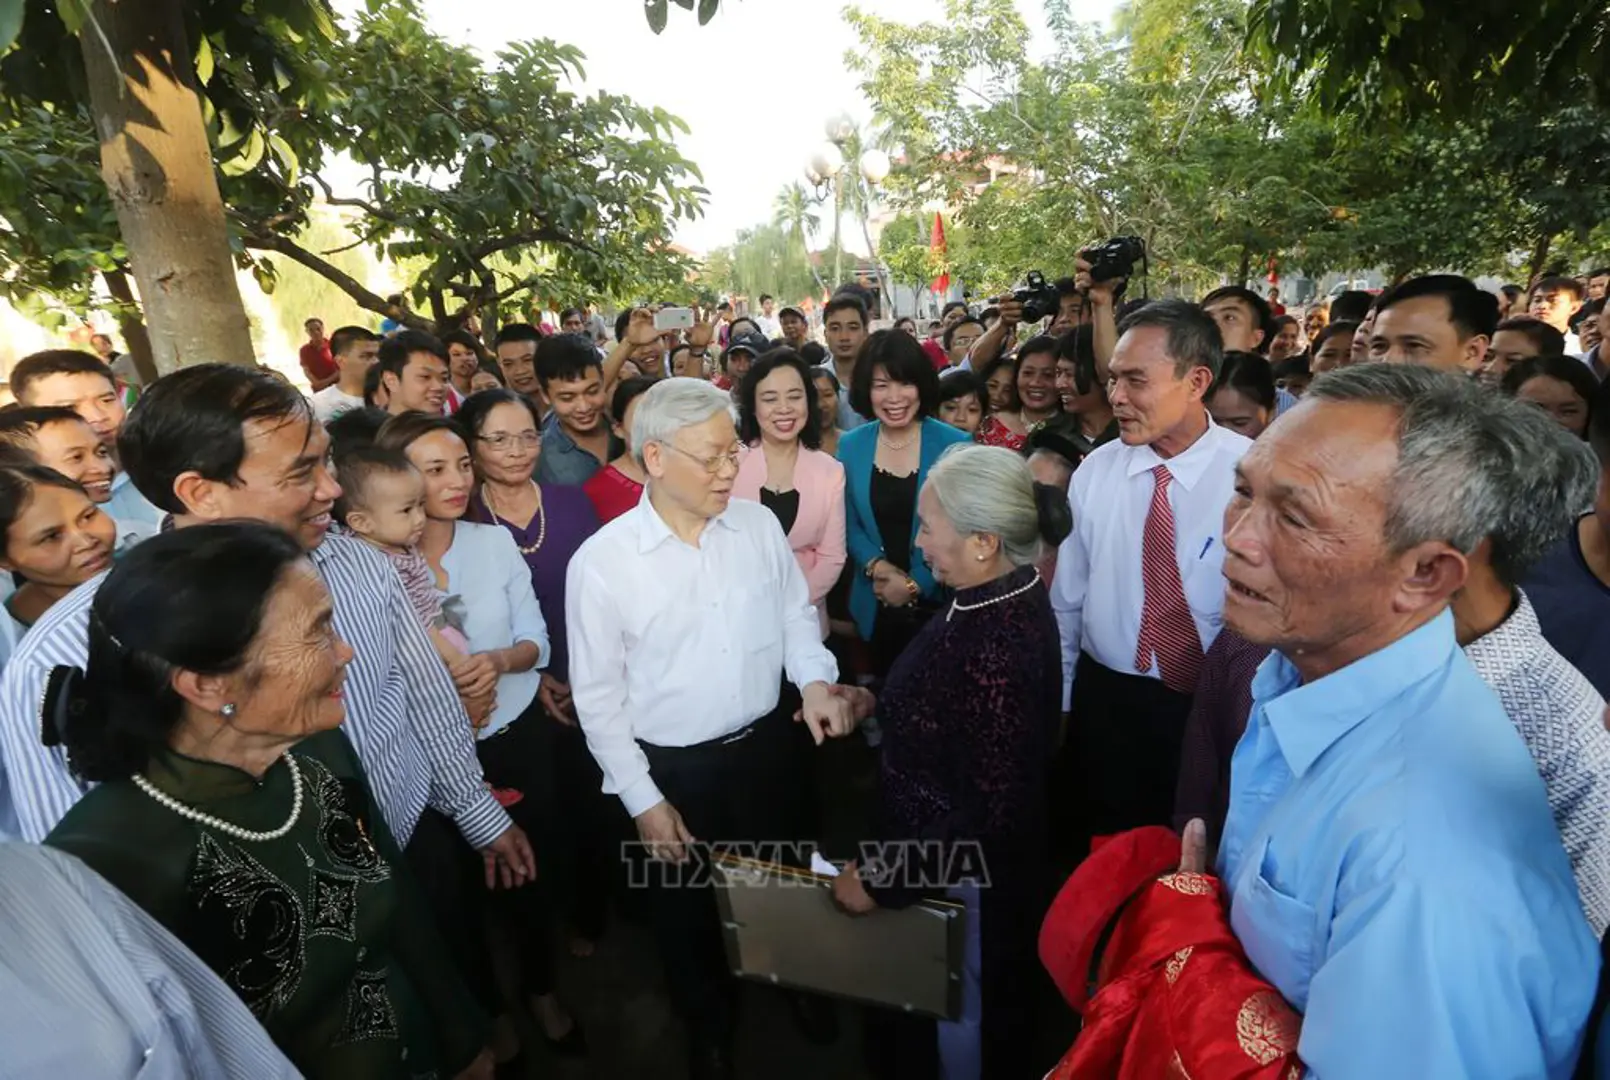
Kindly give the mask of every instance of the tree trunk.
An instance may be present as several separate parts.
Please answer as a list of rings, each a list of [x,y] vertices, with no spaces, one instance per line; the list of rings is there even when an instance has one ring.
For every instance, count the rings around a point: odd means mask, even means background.
[[[138,285],[157,371],[166,373],[186,364],[219,361],[255,366],[248,321],[238,289],[222,204],[194,80],[190,49],[184,29],[182,0],[95,0],[91,11],[101,33],[88,26],[80,36],[92,109],[101,145],[102,176],[107,184]]]
[[[139,309],[125,271],[121,268],[101,273],[109,292],[123,306],[117,318],[121,334],[143,385],[149,386],[159,375],[153,354],[149,335],[143,320],[137,313]]]
[[[1235,284],[1244,287],[1250,277],[1252,253],[1249,245],[1242,245],[1237,277]]]
[[[1537,238],[1530,258],[1527,282],[1529,288],[1536,282],[1543,273],[1552,245],[1552,235],[1544,234]]]

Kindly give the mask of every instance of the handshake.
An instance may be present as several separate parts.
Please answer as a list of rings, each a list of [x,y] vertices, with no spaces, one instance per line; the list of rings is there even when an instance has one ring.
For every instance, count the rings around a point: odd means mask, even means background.
[[[860,722],[872,714],[875,706],[875,696],[865,688],[814,681],[802,689],[802,707],[796,712],[795,720],[804,722],[810,730],[816,744],[820,745],[829,737],[842,737],[853,732]]]

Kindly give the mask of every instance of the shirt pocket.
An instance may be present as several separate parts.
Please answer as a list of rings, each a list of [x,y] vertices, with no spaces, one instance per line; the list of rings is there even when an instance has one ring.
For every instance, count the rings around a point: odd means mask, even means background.
[[[1217,537],[1197,537],[1188,548],[1182,576],[1182,587],[1193,616],[1198,622],[1216,630],[1222,626],[1222,614],[1226,585],[1223,573],[1223,548]],[[1211,643],[1203,642],[1204,649]]]
[[[733,597],[733,610],[721,613],[723,618],[731,620],[730,628],[738,651],[749,653],[763,653],[778,648],[782,634],[782,623],[778,600],[774,592],[756,584],[747,587],[739,594]]]
[[[1235,893],[1233,922],[1237,935],[1256,969],[1299,1011],[1304,1011],[1314,967],[1317,914],[1312,906],[1288,894],[1273,883],[1274,877],[1267,838],[1259,849],[1255,872],[1250,872],[1247,884]]]

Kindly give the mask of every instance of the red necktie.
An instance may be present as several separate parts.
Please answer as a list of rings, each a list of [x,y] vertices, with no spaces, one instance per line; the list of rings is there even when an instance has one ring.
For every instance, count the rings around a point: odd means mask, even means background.
[[[1199,635],[1184,593],[1176,551],[1175,523],[1168,497],[1171,476],[1165,464],[1153,467],[1154,489],[1144,529],[1142,566],[1144,597],[1135,666],[1137,672],[1150,672],[1154,653],[1163,683],[1177,692],[1193,693],[1203,658]]]

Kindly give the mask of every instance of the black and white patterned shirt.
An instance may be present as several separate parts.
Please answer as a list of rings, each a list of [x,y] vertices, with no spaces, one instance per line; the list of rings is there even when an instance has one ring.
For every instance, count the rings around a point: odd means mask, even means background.
[[[1499,627],[1464,648],[1467,659],[1496,695],[1529,749],[1545,785],[1548,801],[1571,863],[1585,913],[1596,935],[1602,936],[1610,922],[1610,800],[1610,735],[1603,727],[1604,702],[1587,679],[1544,640],[1535,612],[1522,591],[1515,611]]]
[[[413,609],[395,569],[383,555],[356,538],[329,535],[308,555],[332,596],[336,631],[355,649],[345,688],[347,716],[343,729],[357,751],[378,804],[399,846],[405,846],[427,804],[453,820],[472,847],[486,847],[513,824],[484,781],[469,723],[452,680]],[[52,607],[24,637],[0,676],[0,833],[39,843],[87,789],[69,770],[63,748],[42,744],[40,711],[50,670],[57,665],[83,666],[87,660],[87,620],[103,574],[86,582]]]

